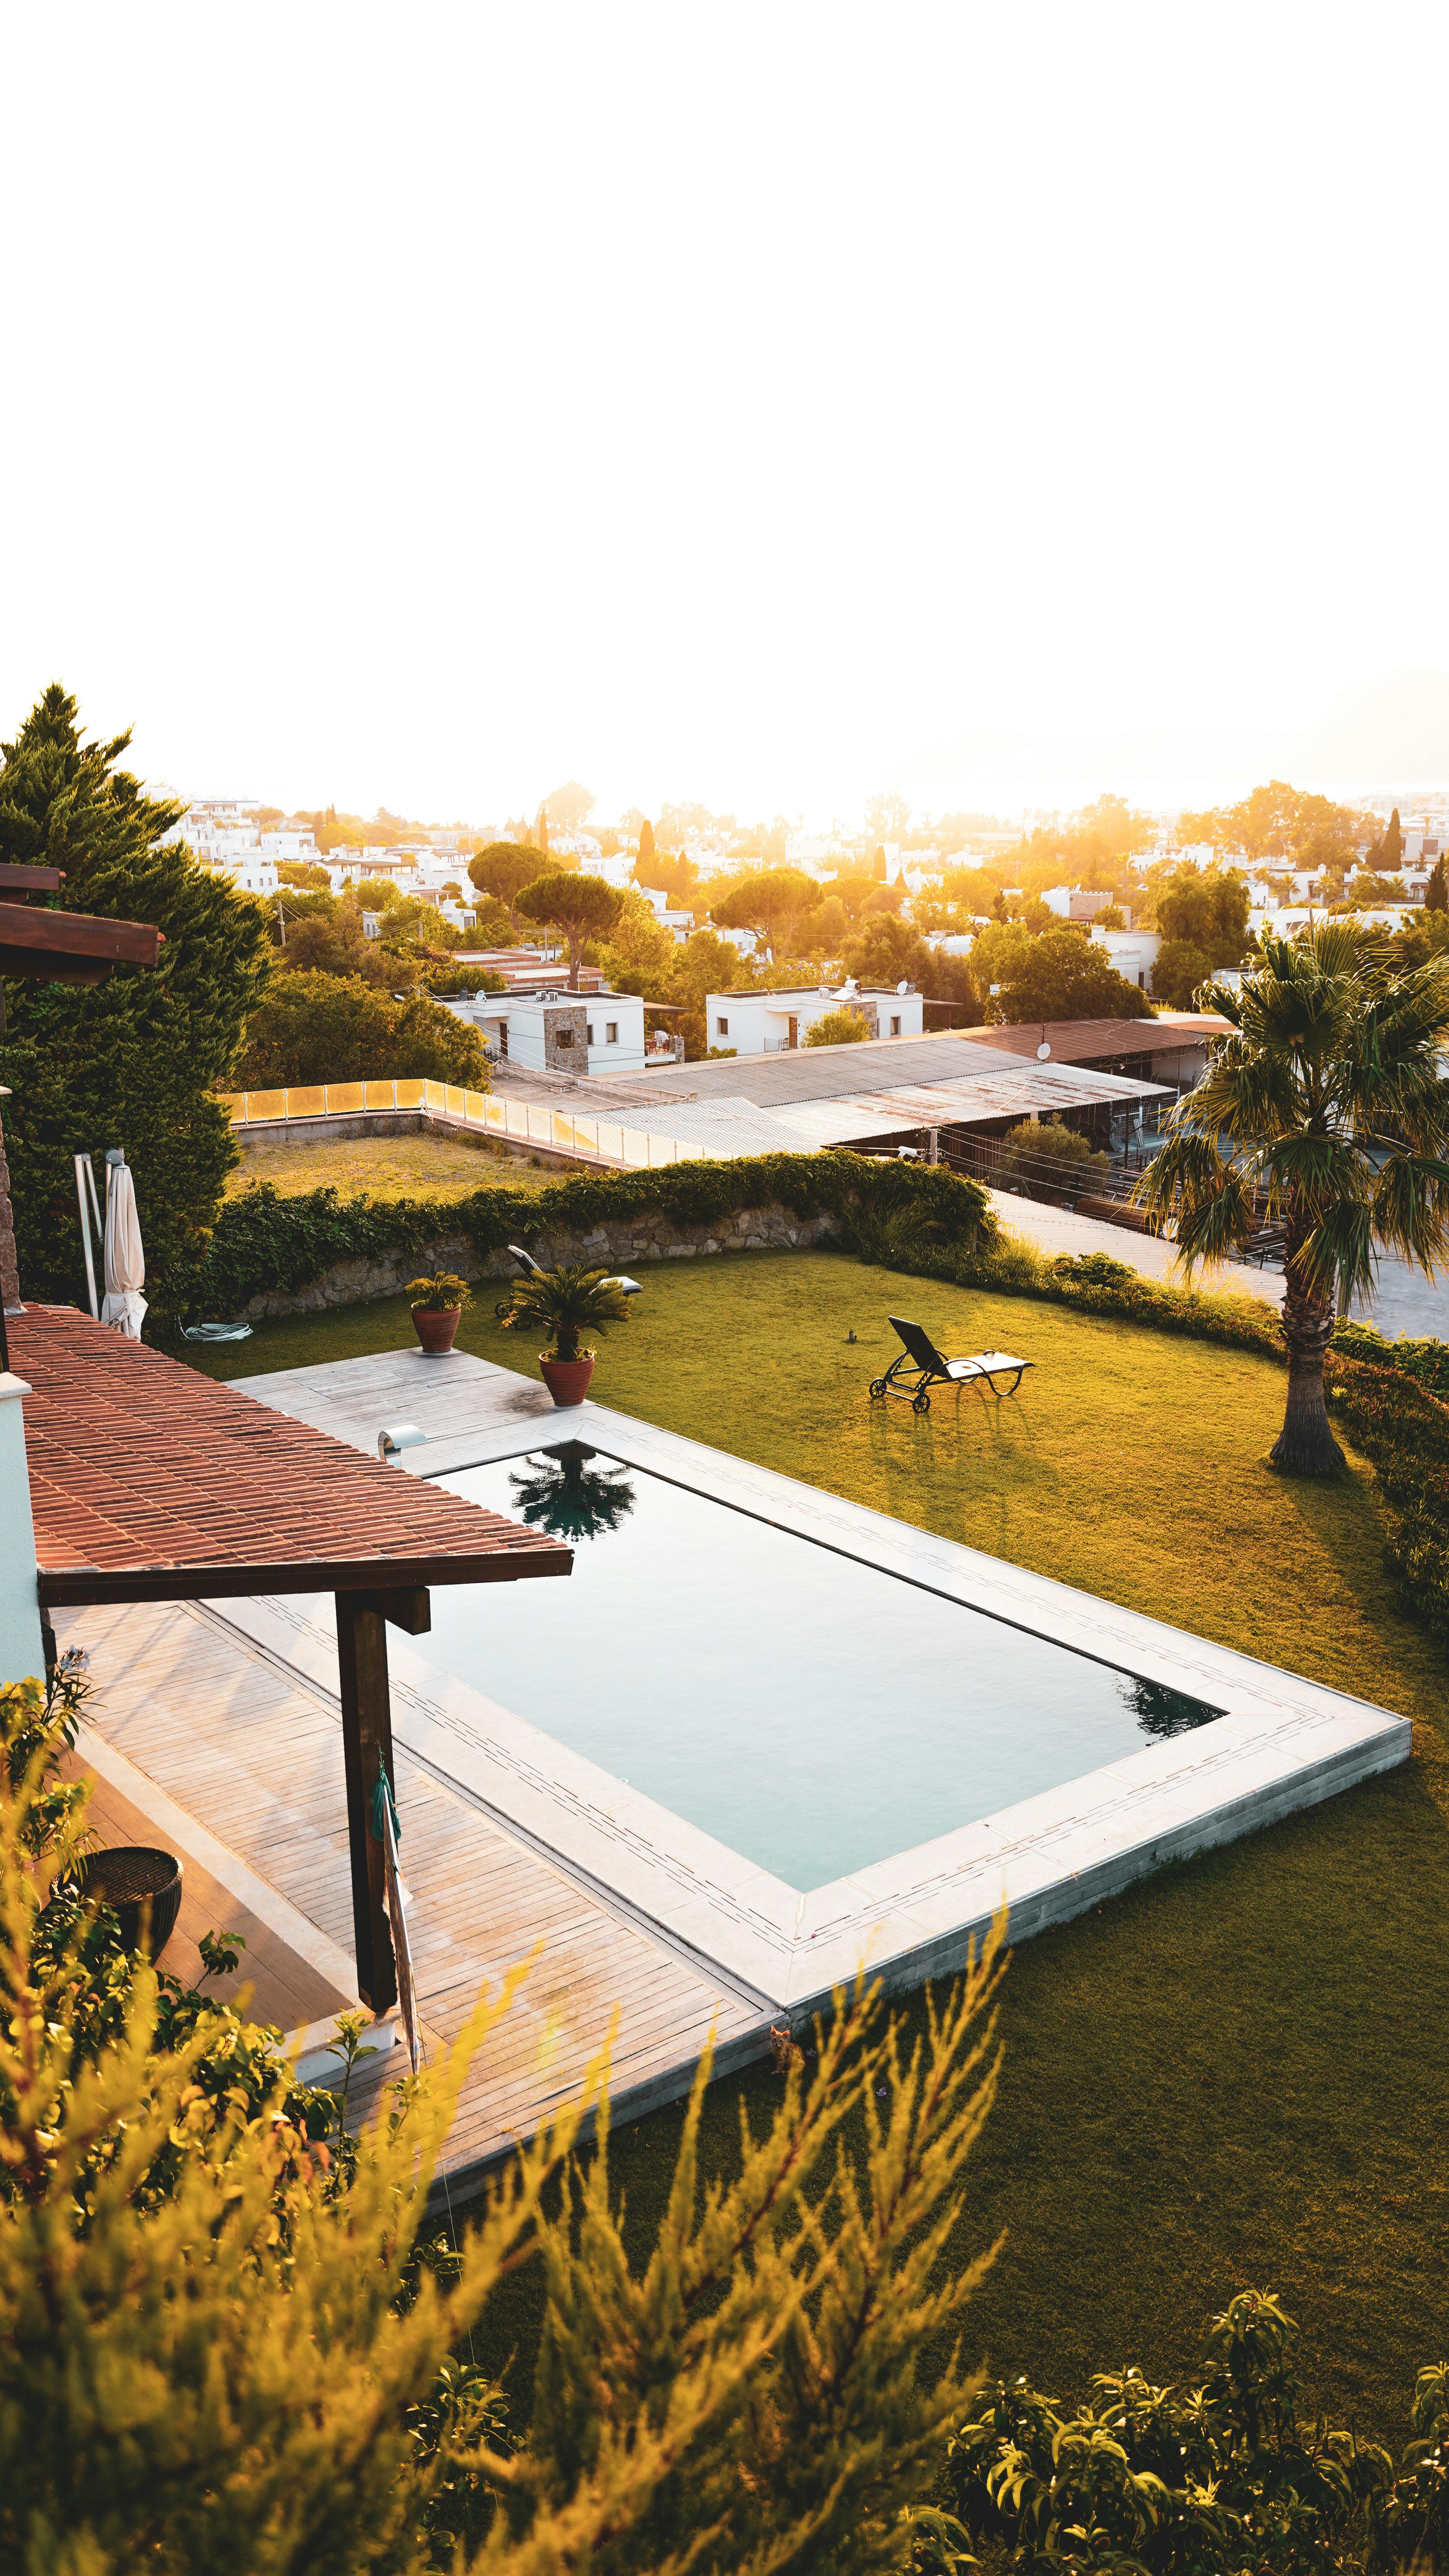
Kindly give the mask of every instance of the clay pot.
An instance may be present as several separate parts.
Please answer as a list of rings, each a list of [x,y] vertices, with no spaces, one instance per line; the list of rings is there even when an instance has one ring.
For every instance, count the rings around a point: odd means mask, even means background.
[[[540,1354],[540,1368],[556,1407],[571,1407],[583,1403],[595,1368],[595,1356],[590,1354],[569,1362]]]
[[[445,1354],[452,1349],[461,1318],[461,1306],[437,1311],[415,1306],[410,1312],[424,1354],[434,1355]]]
[[[165,1850],[149,1847],[118,1847],[85,1854],[76,1872],[86,1897],[107,1904],[118,1917],[123,1945],[132,1953],[142,1946],[142,1914],[149,1904],[150,1924],[145,1950],[153,1961],[159,1958],[175,1928],[181,1900],[183,1875],[180,1860]]]

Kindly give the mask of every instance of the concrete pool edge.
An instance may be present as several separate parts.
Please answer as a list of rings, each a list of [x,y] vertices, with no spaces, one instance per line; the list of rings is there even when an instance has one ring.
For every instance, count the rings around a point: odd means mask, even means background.
[[[468,1357],[431,1380],[411,1352],[247,1381],[248,1390],[367,1448],[400,1391],[444,1398],[439,1437],[407,1456],[410,1471],[444,1476],[570,1439],[1079,1652],[1223,1707],[1224,1716],[804,1896],[426,1660],[399,1639],[392,1644],[396,1739],[536,1849],[771,2007],[803,2014],[865,1963],[897,1992],[959,1965],[1004,1895],[1013,1942],[1067,1920],[1159,1866],[1281,1820],[1409,1758],[1411,1722],[1342,1694],[595,1404],[556,1413],[533,1382]],[[329,1605],[271,1602],[215,1604],[213,1611],[330,1698],[336,1670]]]

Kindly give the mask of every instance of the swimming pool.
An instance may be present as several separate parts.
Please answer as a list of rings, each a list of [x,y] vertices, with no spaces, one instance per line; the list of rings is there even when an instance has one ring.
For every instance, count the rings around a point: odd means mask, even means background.
[[[440,1478],[455,1492],[571,1541],[576,1561],[567,1583],[434,1591],[431,1633],[414,1641],[417,1653],[801,1892],[816,1889],[1219,1717],[1219,1707],[1112,1665],[574,1440]]]

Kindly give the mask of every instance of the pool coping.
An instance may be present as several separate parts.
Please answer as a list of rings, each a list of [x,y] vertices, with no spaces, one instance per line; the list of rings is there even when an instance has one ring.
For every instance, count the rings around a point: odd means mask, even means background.
[[[442,1477],[577,1438],[603,1454],[1112,1666],[1223,1708],[1224,1716],[804,1894],[424,1658],[400,1636],[390,1641],[394,1738],[504,1825],[772,2009],[803,2015],[864,1966],[894,1993],[961,1966],[1003,1902],[1013,1942],[1075,1916],[1157,1867],[1296,1813],[1409,1758],[1412,1723],[1383,1709],[593,1402],[555,1411],[534,1382],[462,1353],[425,1381],[410,1351],[247,1381],[248,1391],[277,1404],[306,1394],[306,1418],[357,1442],[359,1393],[376,1421],[397,1413],[396,1392],[437,1391],[440,1435],[404,1454],[403,1472]],[[330,1598],[218,1602],[213,1613],[333,1696],[337,1656]]]

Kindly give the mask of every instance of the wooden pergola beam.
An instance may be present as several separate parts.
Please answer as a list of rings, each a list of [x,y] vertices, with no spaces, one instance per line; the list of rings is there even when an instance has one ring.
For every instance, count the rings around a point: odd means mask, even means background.
[[[350,1864],[358,1993],[377,2017],[388,2011],[398,1998],[390,1928],[384,1905],[384,1858],[382,1844],[371,1831],[371,1805],[381,1771],[392,1786],[394,1777],[385,1616],[382,1595],[344,1591],[335,1595]]]

